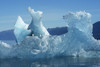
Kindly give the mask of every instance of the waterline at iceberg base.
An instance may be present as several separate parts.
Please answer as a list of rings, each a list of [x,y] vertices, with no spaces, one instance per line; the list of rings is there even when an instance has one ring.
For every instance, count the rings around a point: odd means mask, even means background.
[[[56,36],[57,35],[53,36],[48,34],[44,26],[43,26],[43,23],[42,26],[44,27],[41,27],[37,29],[37,31],[36,32],[36,28],[31,26],[30,28],[26,28],[25,26],[21,27],[21,29],[19,28],[15,30],[19,30],[19,32],[25,31],[26,33],[29,29],[29,33],[31,31],[33,31],[32,36],[31,35],[27,35],[25,34],[24,36],[22,32],[20,35],[18,34],[20,40],[20,36],[23,35],[23,36],[20,42],[21,43],[19,43],[15,45],[10,45],[3,42],[0,42],[0,58],[11,58],[15,57],[23,59],[30,59],[28,58],[33,59],[44,58],[48,58],[58,56],[67,56],[84,57],[98,57],[99,59],[100,55],[100,41],[93,38],[92,33],[92,25],[93,23],[91,21],[91,14],[87,13],[83,11],[79,11],[81,12],[71,12],[67,14],[64,16],[63,17],[64,21],[65,19],[66,24],[68,27],[68,33],[66,33],[62,35]],[[33,17],[32,20],[34,19],[38,19],[40,17],[41,11],[36,18]],[[39,23],[35,26],[41,26],[41,23]],[[39,36],[42,32],[43,36]],[[35,36],[34,33],[34,28],[35,30]],[[39,34],[36,34],[38,33],[39,31]],[[33,22],[32,23],[34,26]],[[36,22],[38,22],[37,20]],[[46,33],[44,32],[46,31]],[[46,35],[47,34],[49,35]]]

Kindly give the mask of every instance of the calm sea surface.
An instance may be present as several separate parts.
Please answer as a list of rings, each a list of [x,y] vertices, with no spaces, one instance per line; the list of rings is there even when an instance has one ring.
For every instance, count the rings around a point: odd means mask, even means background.
[[[31,60],[33,59],[29,60],[13,59],[15,58],[11,59],[1,59],[0,62],[0,67],[100,67],[100,59],[98,58],[81,58],[67,57],[54,57],[56,58],[43,59]]]

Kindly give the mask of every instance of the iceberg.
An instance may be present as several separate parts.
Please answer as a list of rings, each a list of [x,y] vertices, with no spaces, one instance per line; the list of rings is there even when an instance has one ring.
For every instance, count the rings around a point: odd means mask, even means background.
[[[41,20],[42,16],[42,12],[40,11],[35,12],[34,10],[29,7],[28,10],[32,18],[32,20],[28,28],[31,29],[34,35],[34,36],[38,36],[41,37],[39,36],[49,35],[48,31],[46,29],[43,25]]]
[[[60,35],[55,35],[51,36],[53,35],[48,36],[46,35],[47,31],[45,30],[45,31],[41,28],[39,28],[38,30],[32,26],[35,24],[37,25],[37,26],[41,24],[42,23],[36,23],[37,21],[32,22],[29,26],[22,21],[20,17],[15,26],[16,27],[15,30],[16,30],[15,34],[17,34],[17,30],[19,32],[18,35],[19,36],[22,38],[17,37],[19,38],[16,37],[20,43],[20,45],[17,45],[11,46],[2,42],[0,42],[0,58],[8,58],[15,57],[23,59],[31,59],[48,58],[58,56],[66,56],[83,57],[99,57],[100,59],[100,40],[97,40],[93,38],[92,33],[92,25],[93,23],[91,21],[91,14],[84,11],[79,11],[81,12],[71,12],[63,16],[63,18],[65,21],[66,25],[68,25],[68,33],[67,33]],[[42,16],[38,13],[40,12],[36,12],[36,14],[35,14],[34,13],[34,10],[33,10],[29,8],[29,12],[32,13],[31,15],[34,17],[32,17],[33,19],[31,20],[35,19],[33,18],[40,19],[37,17]],[[32,31],[35,36],[27,36],[29,35],[31,31],[30,30],[32,30]],[[41,35],[40,34],[44,36],[40,37],[39,36]],[[36,15],[35,17],[32,15]],[[22,31],[25,31],[25,33],[24,33]],[[39,31],[42,30],[42,32]],[[36,33],[39,32],[39,34]],[[29,31],[28,28],[30,29]],[[44,32],[46,31],[46,33]],[[20,32],[21,32],[22,32],[21,34]],[[22,35],[24,34],[24,36]]]
[[[17,43],[20,44],[20,42],[24,40],[26,36],[30,35],[31,34],[31,30],[28,30],[28,24],[24,23],[24,22],[20,16],[18,16],[17,23],[16,21],[14,32],[16,39]]]

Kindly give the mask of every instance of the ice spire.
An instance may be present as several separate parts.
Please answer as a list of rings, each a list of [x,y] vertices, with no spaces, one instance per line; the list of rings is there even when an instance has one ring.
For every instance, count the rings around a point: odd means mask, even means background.
[[[48,31],[46,29],[43,25],[41,20],[42,14],[42,12],[41,11],[37,11],[37,12],[33,10],[35,9],[31,9],[29,6],[28,10],[31,16],[32,16],[32,20],[29,26],[29,30],[30,28],[35,36],[40,36],[49,35]]]

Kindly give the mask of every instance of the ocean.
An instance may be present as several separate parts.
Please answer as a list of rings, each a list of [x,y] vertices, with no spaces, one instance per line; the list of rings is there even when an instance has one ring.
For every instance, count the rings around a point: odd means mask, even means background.
[[[82,58],[78,57],[79,58],[71,57],[55,57],[53,58],[44,59],[30,60],[23,60],[14,58],[12,59],[4,59],[0,60],[0,67],[100,67],[100,58],[84,58],[80,57]]]

